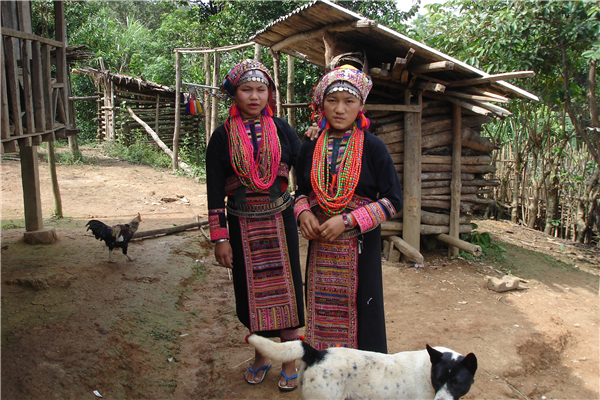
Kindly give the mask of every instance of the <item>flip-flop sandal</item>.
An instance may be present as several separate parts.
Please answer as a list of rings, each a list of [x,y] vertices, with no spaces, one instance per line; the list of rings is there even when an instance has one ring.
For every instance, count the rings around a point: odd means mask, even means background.
[[[294,379],[298,378],[298,374],[297,373],[289,377],[287,376],[283,370],[280,372],[285,380],[285,386],[281,386],[280,380],[278,383],[279,390],[283,392],[290,392],[296,389],[297,389],[298,386],[288,386],[288,381]]]
[[[252,366],[248,367],[248,370],[254,375],[254,379],[250,380],[246,379],[247,383],[254,385],[262,383],[271,367],[271,364],[257,368],[256,372],[252,367]],[[262,378],[258,381],[254,380],[259,372],[265,370],[265,371],[262,376]]]

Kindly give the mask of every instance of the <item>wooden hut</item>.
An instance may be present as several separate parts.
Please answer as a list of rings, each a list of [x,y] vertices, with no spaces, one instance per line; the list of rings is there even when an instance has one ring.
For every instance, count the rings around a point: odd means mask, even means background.
[[[385,142],[393,158],[404,192],[404,207],[395,220],[382,224],[383,236],[389,238],[409,259],[422,260],[419,250],[421,235],[431,235],[450,244],[449,254],[458,255],[458,247],[477,252],[473,248],[458,240],[459,233],[470,232],[469,215],[493,202],[484,196],[490,186],[499,184],[493,177],[494,168],[490,154],[496,147],[486,138],[481,136],[482,126],[493,118],[503,118],[511,114],[498,104],[506,103],[512,98],[538,100],[536,96],[506,82],[505,80],[533,76],[534,72],[528,71],[491,75],[427,46],[327,0],[316,0],[305,5],[271,23],[251,38],[254,42],[270,48],[269,52],[277,61],[281,52],[319,66],[325,71],[343,62],[356,62],[373,78],[374,86],[365,105],[372,124],[370,130]]]
[[[52,183],[56,201],[55,207],[60,208],[60,198],[56,173],[53,164],[53,142],[58,138],[66,138],[77,133],[72,112],[69,106],[70,85],[67,62],[66,26],[64,16],[64,2],[54,1],[55,38],[51,39],[33,34],[31,19],[31,3],[27,1],[1,1],[1,29],[0,52],[2,56],[0,80],[1,84],[1,153],[19,152],[20,157],[25,217],[25,240],[30,243],[51,243],[57,239],[53,228],[44,230],[39,181],[37,146],[47,141],[50,158]]]
[[[111,140],[123,135],[126,139],[133,128],[141,128],[140,122],[136,121],[126,107],[130,107],[133,113],[153,130],[163,143],[172,143],[176,112],[175,89],[168,86],[122,74],[114,73],[104,69],[100,70],[89,67],[73,68],[73,73],[84,74],[92,78],[97,88],[97,140]],[[181,98],[179,104],[181,117],[179,143],[186,141],[199,145],[205,140],[199,136],[200,122],[204,114],[201,105],[194,114],[186,113],[187,101]]]

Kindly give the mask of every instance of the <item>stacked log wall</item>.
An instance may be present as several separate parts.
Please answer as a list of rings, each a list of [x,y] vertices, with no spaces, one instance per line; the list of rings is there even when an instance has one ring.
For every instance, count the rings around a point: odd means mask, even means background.
[[[167,97],[161,94],[158,99],[158,130],[156,124],[157,96],[118,89],[116,91],[114,112],[115,118],[114,124],[116,137],[130,138],[131,132],[137,129],[142,129],[139,123],[132,118],[126,109],[125,105],[132,107],[137,116],[150,126],[164,143],[172,143],[173,139],[175,115],[175,97]],[[205,114],[186,115],[185,110],[186,106],[181,101],[181,122],[179,142],[180,146],[191,143],[196,146],[200,146],[204,141],[200,134],[200,124]],[[112,111],[99,107],[98,117],[99,133],[99,140],[104,140],[106,129],[104,113]],[[148,144],[156,145],[152,139],[148,138]],[[98,102],[104,102],[101,97]]]
[[[421,117],[422,152],[421,197],[421,235],[448,233],[451,192],[452,158],[452,103],[438,100],[423,103]],[[499,181],[492,178],[496,168],[492,165],[491,152],[497,148],[488,138],[481,136],[484,124],[490,121],[489,117],[476,114],[463,109],[462,120],[461,179],[462,179],[460,233],[469,233],[472,229],[470,222],[471,216],[478,211],[485,209],[495,201],[484,196],[491,192],[491,187],[499,185]],[[383,140],[391,155],[401,183],[403,183],[404,155],[404,112],[393,112],[375,111],[370,113],[371,126],[369,130]],[[402,230],[402,212],[391,221],[385,222],[382,226],[382,234],[386,236],[399,234]]]

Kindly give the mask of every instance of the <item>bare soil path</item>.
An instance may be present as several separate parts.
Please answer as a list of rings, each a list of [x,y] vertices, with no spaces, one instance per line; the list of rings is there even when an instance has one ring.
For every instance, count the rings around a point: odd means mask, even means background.
[[[129,248],[134,263],[115,251],[116,264],[109,264],[106,247],[85,230],[85,223],[92,217],[109,223],[126,222],[139,212],[143,215],[140,231],[186,224],[207,217],[205,186],[191,179],[101,156],[89,149],[84,153],[95,161],[93,165],[58,166],[65,219],[52,220],[53,201],[46,163],[39,164],[45,226],[55,226],[59,237],[57,244],[32,246],[22,243],[24,228],[19,161],[2,160],[1,304],[2,320],[2,399],[94,399],[95,389],[106,399],[201,399],[212,398],[255,399],[300,399],[299,391],[281,395],[276,386],[280,369],[275,365],[261,385],[249,386],[241,377],[254,353],[243,341],[247,332],[235,316],[232,284],[225,269],[213,264],[212,246],[199,230],[132,242]],[[383,263],[389,352],[423,349],[426,344],[449,347],[464,354],[474,351],[480,365],[468,399],[599,399],[599,284],[600,252],[502,221],[478,221],[479,231],[491,233],[495,241],[507,250],[501,258],[481,260],[448,259],[445,249],[425,253],[425,269],[415,269],[404,263]],[[498,293],[486,288],[487,277],[511,273],[526,281],[527,290]],[[177,196],[186,198],[169,202],[164,199]]]

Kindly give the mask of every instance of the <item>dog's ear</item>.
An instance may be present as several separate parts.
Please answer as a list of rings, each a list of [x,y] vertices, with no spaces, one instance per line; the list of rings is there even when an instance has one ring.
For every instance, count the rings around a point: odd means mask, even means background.
[[[432,366],[433,366],[440,362],[442,358],[443,354],[442,353],[426,344],[426,348],[428,353],[429,353],[430,359]]]
[[[474,376],[477,369],[477,361],[476,357],[473,353],[469,353],[461,362],[462,365]]]

